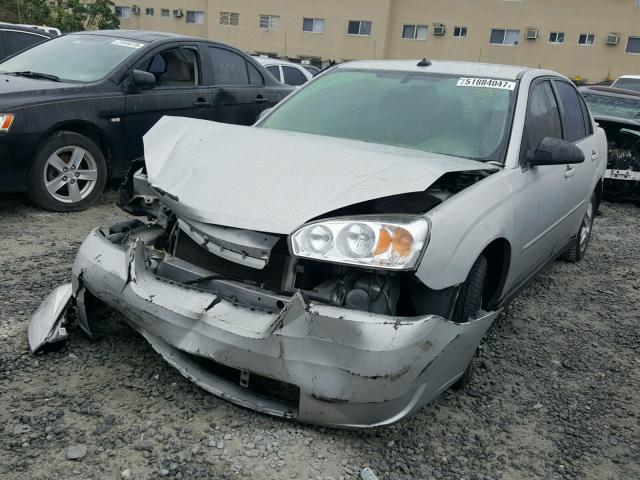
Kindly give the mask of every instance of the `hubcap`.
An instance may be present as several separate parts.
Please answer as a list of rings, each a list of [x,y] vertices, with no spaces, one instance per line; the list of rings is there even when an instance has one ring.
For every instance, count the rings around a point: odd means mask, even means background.
[[[580,232],[580,251],[583,252],[586,250],[590,237],[593,221],[593,203],[594,202],[590,201],[587,207],[583,220]]]
[[[54,152],[47,160],[43,173],[45,186],[50,195],[57,200],[64,203],[77,203],[89,196],[95,187],[97,180],[97,165],[92,155],[86,150],[78,146],[65,146]]]

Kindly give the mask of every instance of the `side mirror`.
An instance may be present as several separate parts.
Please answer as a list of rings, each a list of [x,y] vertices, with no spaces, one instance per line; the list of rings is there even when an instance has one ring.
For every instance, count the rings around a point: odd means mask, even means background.
[[[155,88],[156,84],[155,76],[151,73],[146,71],[138,70],[133,70],[130,77],[131,83],[135,89],[140,90],[147,90]]]
[[[549,137],[545,137],[540,143],[534,153],[527,159],[530,166],[543,165],[551,165],[574,164],[584,162],[585,158],[583,151],[578,147],[571,143],[560,139]]]

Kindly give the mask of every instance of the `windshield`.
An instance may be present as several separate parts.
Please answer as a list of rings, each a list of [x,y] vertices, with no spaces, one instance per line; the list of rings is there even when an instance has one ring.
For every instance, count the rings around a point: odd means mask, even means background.
[[[615,81],[612,87],[640,92],[640,79],[626,78],[620,78]]]
[[[352,70],[341,69],[321,76],[281,105],[258,126],[263,127],[359,140],[484,161],[503,161],[509,134],[510,116],[514,100],[515,82],[495,80],[488,84],[482,79],[462,79],[458,76],[403,72]]]
[[[640,120],[640,97],[637,99],[624,98],[611,96],[588,94],[582,94],[593,115],[598,116],[608,116],[636,120]]]
[[[85,82],[91,82],[103,78],[124,60],[146,44],[139,42],[98,35],[65,35],[51,40],[36,46],[0,63],[0,73],[34,72],[57,76],[62,80]]]

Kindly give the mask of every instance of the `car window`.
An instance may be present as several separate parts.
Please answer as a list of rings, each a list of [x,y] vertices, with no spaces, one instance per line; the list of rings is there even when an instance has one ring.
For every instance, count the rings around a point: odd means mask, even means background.
[[[449,75],[402,71],[338,69],[324,73],[277,107],[257,126],[268,128],[359,140],[484,161],[503,161],[509,136],[516,86],[516,81],[462,78],[458,75]],[[493,88],[485,87],[483,82],[493,82]]]
[[[252,85],[264,85],[264,79],[262,75],[256,67],[248,61],[245,60],[247,65],[249,76],[249,83]]]
[[[40,43],[48,39],[46,37],[35,34],[8,30],[4,30],[2,33],[5,49],[5,53],[7,56],[12,55],[28,48],[35,44]]]
[[[612,87],[640,92],[640,79],[626,78],[618,78],[612,85]]]
[[[532,87],[529,97],[525,122],[525,130],[523,140],[523,144],[525,157],[532,154],[537,148],[541,141],[546,137],[562,139],[562,131],[559,110],[549,81],[545,80],[537,83]]]
[[[640,98],[622,97],[618,96],[594,94],[590,93],[584,93],[583,97],[594,115],[618,117],[635,120],[640,120]]]
[[[272,66],[267,66],[266,68],[269,72],[271,74],[279,81],[281,81],[280,72],[279,67],[276,65],[270,65]]]
[[[576,89],[571,85],[562,81],[553,81],[558,94],[558,99],[562,108],[563,118],[563,124],[564,140],[571,142],[575,142],[587,136],[583,114],[579,101]]]
[[[297,69],[293,67],[286,66],[282,66],[284,81],[285,84],[293,86],[298,86],[303,84],[306,82],[306,78],[302,72]]]
[[[247,67],[247,63],[244,58],[240,55],[227,49],[215,47],[208,47],[208,53],[211,61],[213,72],[214,85],[249,85],[249,76]]]
[[[193,87],[198,84],[198,59],[196,49],[184,48],[173,48],[165,50],[154,55],[148,63],[146,69],[148,72],[153,73],[156,78],[156,82],[157,88]]]
[[[122,63],[126,59],[137,52],[147,44],[143,42],[95,34],[70,34],[55,38],[34,47],[0,63],[0,72],[7,73],[29,71],[54,75],[64,80],[87,82],[95,81],[103,78]]]

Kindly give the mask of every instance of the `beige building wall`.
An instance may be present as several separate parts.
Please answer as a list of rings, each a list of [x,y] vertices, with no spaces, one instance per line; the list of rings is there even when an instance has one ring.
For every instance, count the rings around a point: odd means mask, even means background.
[[[640,56],[624,52],[628,36],[640,36],[640,8],[634,0],[332,0],[140,0],[141,13],[122,20],[122,28],[169,31],[218,40],[251,52],[268,53],[282,57],[336,60],[399,58],[419,58],[467,60],[512,64],[553,69],[571,77],[580,76],[593,83],[614,78],[622,74],[640,74]],[[492,28],[520,29],[519,45],[491,45],[489,39]],[[348,20],[372,20],[372,31],[370,36],[347,35]],[[404,24],[428,25],[426,40],[403,39],[402,34]],[[302,22],[304,17],[325,19],[325,30],[321,33],[302,32]],[[280,15],[280,25],[277,31],[263,31],[259,25],[260,15]],[[202,11],[205,15],[204,25],[186,24],[186,10]],[[238,26],[220,25],[219,12],[239,13]],[[185,18],[161,17],[161,8],[184,10]],[[595,45],[577,45],[580,33],[595,34]],[[548,43],[549,32],[565,32],[564,44]],[[608,33],[617,33],[621,39],[617,46],[605,45],[604,40]],[[453,37],[454,26],[467,26],[467,36],[462,38]],[[433,36],[433,23],[445,24],[445,36]],[[538,29],[539,39],[525,40],[526,29]],[[154,7],[154,16],[145,16],[145,7]],[[119,0],[115,4],[131,6]]]

